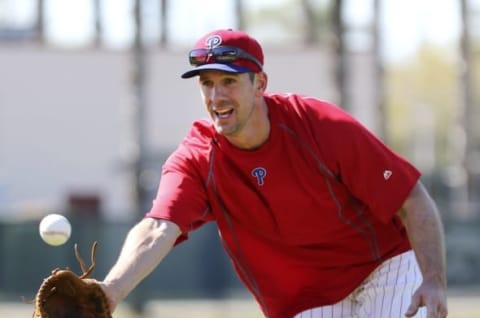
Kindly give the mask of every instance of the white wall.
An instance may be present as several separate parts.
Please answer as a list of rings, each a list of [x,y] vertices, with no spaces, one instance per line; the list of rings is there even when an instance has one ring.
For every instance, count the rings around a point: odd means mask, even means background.
[[[0,208],[4,216],[13,213],[31,213],[32,208],[55,212],[63,207],[67,195],[72,192],[98,192],[102,198],[104,210],[116,216],[132,214],[129,194],[129,180],[121,171],[120,164],[131,134],[130,115],[132,100],[130,86],[132,57],[126,53],[94,50],[76,51],[64,51],[26,46],[0,46]],[[195,79],[183,80],[179,76],[187,67],[185,52],[159,51],[149,51],[147,55],[148,75],[146,99],[147,103],[147,118],[145,126],[147,132],[148,148],[152,151],[171,150],[183,136],[194,119],[205,116]],[[282,51],[267,48],[265,69],[269,75],[269,87],[271,91],[299,92],[334,101],[336,96],[330,75],[333,65],[323,50],[299,50]]]

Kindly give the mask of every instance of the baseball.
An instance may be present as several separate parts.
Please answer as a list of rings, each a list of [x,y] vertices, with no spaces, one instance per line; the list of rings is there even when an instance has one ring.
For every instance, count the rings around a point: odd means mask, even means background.
[[[39,225],[39,233],[44,242],[50,245],[54,246],[58,246],[64,244],[70,238],[71,232],[71,225],[69,221],[65,216],[58,214],[49,214],[42,219]]]

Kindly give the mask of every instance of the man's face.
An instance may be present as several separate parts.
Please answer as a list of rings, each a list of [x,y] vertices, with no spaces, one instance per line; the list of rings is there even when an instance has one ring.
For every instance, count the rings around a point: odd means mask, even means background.
[[[199,80],[203,101],[217,131],[225,136],[238,137],[247,128],[255,107],[255,98],[261,95],[255,85],[255,78],[253,82],[248,73],[237,74],[218,71],[202,71],[199,76]]]

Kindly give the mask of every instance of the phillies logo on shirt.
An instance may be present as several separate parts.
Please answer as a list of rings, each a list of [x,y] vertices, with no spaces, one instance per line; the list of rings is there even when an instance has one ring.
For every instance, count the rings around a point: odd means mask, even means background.
[[[257,183],[259,186],[263,186],[264,184],[264,179],[267,174],[266,169],[262,167],[257,167],[253,169],[251,173],[253,177],[254,177],[257,179]]]

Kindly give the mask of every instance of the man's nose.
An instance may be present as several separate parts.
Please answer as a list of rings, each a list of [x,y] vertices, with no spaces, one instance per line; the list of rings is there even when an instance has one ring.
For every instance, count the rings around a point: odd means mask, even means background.
[[[224,92],[225,94],[223,87],[220,85],[214,85],[211,90],[211,98],[212,100],[216,100],[220,99],[224,97]]]

